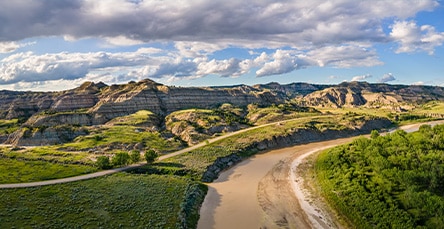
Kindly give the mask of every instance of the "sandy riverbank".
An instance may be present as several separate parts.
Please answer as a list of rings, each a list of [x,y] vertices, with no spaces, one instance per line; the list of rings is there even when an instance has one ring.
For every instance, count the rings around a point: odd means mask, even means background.
[[[320,150],[349,142],[356,137],[312,143],[274,150],[253,156],[221,174],[219,178],[209,185],[209,190],[200,212],[201,216],[199,221],[198,228],[256,228],[337,228],[341,225],[336,225],[329,212],[322,208],[322,203],[305,188],[303,178],[297,170],[306,157]],[[400,128],[409,132],[417,130],[421,124],[415,124]],[[433,125],[443,123],[443,121],[429,123]]]
[[[311,223],[309,218],[304,213],[294,192],[290,176],[289,177],[292,161],[314,150],[347,142],[351,140],[351,138],[301,145],[270,151],[265,153],[256,155],[251,158],[244,161],[227,171],[223,172],[217,180],[209,184],[209,191],[201,209],[201,217],[199,221],[198,228],[272,228],[311,228]]]

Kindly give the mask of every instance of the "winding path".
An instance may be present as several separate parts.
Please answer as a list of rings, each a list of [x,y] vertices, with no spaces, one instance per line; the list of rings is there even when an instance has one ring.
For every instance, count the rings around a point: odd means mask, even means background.
[[[44,181],[23,183],[0,184],[0,189],[15,188],[24,188],[65,183],[83,180],[95,178],[119,172],[128,170],[132,168],[139,167],[144,165],[147,163],[137,163],[124,167],[101,171],[93,173],[77,176],[58,179]],[[291,121],[300,119],[301,118],[296,118],[283,121],[270,123],[252,127],[233,132],[228,133],[208,140],[187,148],[168,154],[160,156],[157,161],[159,161],[185,153],[186,153],[209,144],[220,140],[229,137],[242,133],[255,129],[267,126],[274,125]],[[5,144],[0,146],[6,146]]]

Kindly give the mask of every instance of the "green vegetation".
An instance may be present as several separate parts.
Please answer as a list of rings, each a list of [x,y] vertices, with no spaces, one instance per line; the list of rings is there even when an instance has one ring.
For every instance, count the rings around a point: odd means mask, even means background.
[[[111,164],[116,167],[118,167],[128,165],[128,164],[130,161],[130,157],[128,153],[126,152],[117,152],[111,159]]]
[[[260,150],[252,146],[255,144],[264,140],[270,140],[279,136],[284,136],[289,135],[301,129],[310,129],[320,131],[326,131],[328,126],[330,130],[341,130],[349,128],[352,128],[352,124],[355,125],[364,120],[373,117],[366,117],[359,115],[351,115],[348,117],[344,118],[340,116],[328,115],[321,116],[307,117],[289,121],[284,123],[267,126],[255,129],[230,137],[217,141],[187,153],[179,155],[175,157],[167,159],[164,161],[173,164],[183,165],[188,173],[196,179],[201,179],[206,170],[209,165],[213,164],[216,159],[220,157],[225,157],[235,153],[242,157],[248,157]]]
[[[145,155],[145,161],[146,159],[147,163],[151,163],[155,161],[158,156],[158,154],[153,150],[151,149],[146,151],[144,157]]]
[[[100,169],[107,169],[112,168],[112,167],[109,157],[105,156],[98,156],[96,162],[96,166]]]
[[[373,131],[371,139],[360,138],[349,144],[337,147],[320,154],[317,160],[315,168],[323,193],[327,200],[357,228],[444,228],[444,125],[432,127],[423,125],[418,132],[408,133],[400,130],[383,137]]]
[[[19,128],[19,124],[18,119],[13,119],[11,120],[0,120],[0,135],[8,134],[12,133],[18,129]]]
[[[435,113],[444,114],[444,102],[440,101],[432,101],[422,105],[417,109],[415,110],[419,113],[426,113],[433,114]]]
[[[130,154],[129,154],[131,162],[134,163],[136,163],[140,161],[141,160],[141,156],[140,152],[136,150],[132,150]]]
[[[97,168],[91,166],[71,164],[67,164],[53,163],[45,161],[30,161],[17,159],[3,158],[0,157],[0,183],[18,183],[39,181],[62,178],[80,175],[90,173],[97,171]],[[4,191],[0,191],[0,194]]]
[[[65,164],[72,164],[93,165],[94,163],[88,158],[89,154],[86,152],[70,152],[62,151],[58,150],[56,146],[45,146],[43,147],[35,147],[28,149],[16,149],[0,148],[0,156],[5,157],[10,159],[14,159],[28,161],[42,161],[54,163]]]
[[[273,122],[286,120],[291,119],[311,116],[315,116],[320,114],[320,112],[313,108],[304,107],[300,107],[294,104],[290,103],[283,103],[285,104],[274,105],[267,107],[260,107],[256,105],[248,105],[248,112],[247,119],[251,122],[257,125]]]
[[[353,107],[331,108],[316,108],[320,111],[327,114],[332,114],[343,115],[348,113],[352,113],[364,115],[369,115],[388,118],[394,122],[398,125],[405,125],[415,123],[431,121],[440,119],[444,119],[444,102],[438,101],[433,101],[420,105],[412,106],[412,108],[408,110],[402,111],[394,111],[393,109],[383,108],[379,109],[364,107]]]
[[[108,124],[128,126],[137,126],[153,124],[158,122],[158,119],[156,115],[150,111],[146,110],[142,110],[130,115],[116,118],[108,122]]]
[[[159,132],[153,132],[142,130],[134,126],[107,126],[100,129],[89,135],[77,137],[72,143],[67,143],[62,145],[61,148],[70,148],[76,150],[87,150],[95,147],[108,146],[114,144],[137,144],[139,143],[162,152],[171,152],[176,150],[182,147],[182,143],[179,141],[170,141],[162,137]]]
[[[122,173],[115,175],[78,182],[32,188],[0,190],[0,217],[2,227],[7,228],[192,228],[197,226],[196,208],[198,203],[202,202],[206,191],[205,187],[188,179],[172,176],[144,175],[133,175]]]

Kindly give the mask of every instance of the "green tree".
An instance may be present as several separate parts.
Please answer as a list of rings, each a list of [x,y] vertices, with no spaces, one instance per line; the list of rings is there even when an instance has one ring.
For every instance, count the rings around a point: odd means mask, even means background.
[[[131,162],[136,163],[140,161],[140,152],[136,150],[133,150],[132,152],[131,150],[130,157]]]
[[[151,150],[147,150],[145,153],[145,160],[148,162],[146,163],[151,163],[155,161],[158,156],[158,155],[155,150],[149,149]]]
[[[110,160],[109,157],[105,156],[100,156],[97,158],[96,165],[97,167],[101,169],[107,169],[111,168]]]
[[[371,139],[375,139],[380,136],[379,132],[376,130],[372,130],[371,133]]]
[[[129,163],[130,157],[128,153],[126,152],[118,152],[113,156],[111,161],[114,166],[128,165],[127,164]]]

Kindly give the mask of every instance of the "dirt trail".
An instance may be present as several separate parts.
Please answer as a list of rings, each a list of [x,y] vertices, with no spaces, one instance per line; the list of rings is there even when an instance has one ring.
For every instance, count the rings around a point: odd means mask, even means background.
[[[123,171],[128,170],[135,167],[139,167],[144,165],[147,163],[137,163],[124,167],[113,169],[101,171],[89,174],[72,177],[51,180],[45,181],[36,182],[20,183],[4,184],[0,184],[0,189],[13,188],[20,188],[33,187],[71,182],[95,178]],[[182,154],[204,146],[210,143],[232,136],[255,129],[280,123],[283,123],[299,119],[297,118],[293,119],[265,124],[244,129],[233,132],[231,132],[221,136],[213,138],[190,147],[168,154],[159,157],[158,160],[159,161]],[[12,147],[12,145],[0,144],[0,147]],[[26,146],[25,148],[33,148],[36,146]]]

